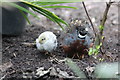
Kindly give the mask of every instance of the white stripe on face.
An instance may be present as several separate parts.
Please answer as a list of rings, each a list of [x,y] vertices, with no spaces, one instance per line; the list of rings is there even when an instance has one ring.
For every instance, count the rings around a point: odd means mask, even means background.
[[[78,37],[81,38],[85,38],[86,36],[87,35],[83,36],[79,34]]]

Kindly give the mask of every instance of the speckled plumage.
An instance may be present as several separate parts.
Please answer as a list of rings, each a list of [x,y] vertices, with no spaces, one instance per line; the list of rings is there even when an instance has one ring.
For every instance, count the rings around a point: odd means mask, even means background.
[[[90,36],[88,31],[89,25],[86,21],[82,20],[84,21],[80,20],[76,20],[72,21],[73,26],[72,24],[71,28],[73,30],[69,30],[67,34],[66,32],[65,34],[61,36],[61,42],[60,40],[61,44],[61,48],[62,47],[64,52],[70,57],[77,57],[77,58],[82,56],[83,55],[88,55],[87,52],[88,54],[88,50],[92,43],[92,41],[91,36]]]

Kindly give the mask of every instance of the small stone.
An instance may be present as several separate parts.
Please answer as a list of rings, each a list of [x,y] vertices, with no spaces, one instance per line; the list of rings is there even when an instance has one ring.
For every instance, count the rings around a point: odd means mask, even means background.
[[[118,23],[118,21],[117,20],[113,20],[112,23],[113,25],[117,25]]]
[[[92,18],[92,22],[94,23],[95,22],[95,18]]]

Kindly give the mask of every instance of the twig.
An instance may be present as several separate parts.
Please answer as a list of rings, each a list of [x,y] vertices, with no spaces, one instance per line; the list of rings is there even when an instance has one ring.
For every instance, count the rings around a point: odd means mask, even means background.
[[[0,78],[0,80],[4,80],[7,75],[10,75],[16,72],[17,71],[11,71],[13,72],[9,72],[5,74],[5,75]]]
[[[84,2],[82,2],[84,9],[89,20],[93,29],[95,37],[96,37],[96,34],[94,26],[91,20],[87,10],[85,5]]]
[[[99,39],[100,37],[99,41],[101,42],[101,38],[103,34],[104,27],[105,23],[107,19],[107,15],[111,5],[113,2],[109,2],[107,3],[106,1],[106,8],[104,12],[102,20],[100,24],[101,27],[102,25],[103,29],[100,30],[100,36]],[[111,1],[112,0],[110,0],[110,1]]]
[[[35,43],[23,42],[22,45],[29,46],[29,47],[33,47],[37,44]]]
[[[2,76],[0,79],[1,80],[2,80],[6,77],[7,73],[6,75]]]
[[[111,5],[113,2],[108,2],[110,3],[106,3],[106,8],[104,12],[102,20],[100,24],[103,28],[100,32],[101,37],[102,36],[104,27],[107,17],[107,15]]]
[[[106,1],[106,8],[104,12],[102,20],[100,24],[101,27],[102,25],[103,29],[100,30],[100,33],[98,38],[99,42],[101,42],[103,43],[103,39],[102,38],[104,27],[105,23],[107,19],[107,15],[109,10],[112,3],[113,3],[115,2],[111,2],[111,0],[107,3]],[[102,48],[101,46],[100,48],[100,52],[103,53]],[[99,43],[99,44],[100,44],[100,43]]]

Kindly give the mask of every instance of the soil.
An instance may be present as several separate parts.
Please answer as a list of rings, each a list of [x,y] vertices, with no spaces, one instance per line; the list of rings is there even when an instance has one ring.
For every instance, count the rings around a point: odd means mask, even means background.
[[[68,65],[64,63],[60,64],[54,61],[55,58],[59,60],[63,60],[63,59],[67,58],[64,53],[64,52],[60,51],[62,50],[58,47],[53,53],[54,57],[47,55],[44,54],[37,50],[35,46],[28,46],[23,43],[33,43],[39,35],[41,33],[47,30],[53,31],[57,36],[59,42],[59,37],[63,31],[62,32],[59,26],[58,26],[54,23],[44,17],[40,15],[41,19],[39,20],[37,20],[30,15],[29,14],[29,18],[33,25],[27,25],[22,35],[14,37],[9,37],[3,36],[2,39],[2,63],[3,65],[6,64],[3,68],[2,75],[3,77],[5,74],[4,80],[12,79],[15,78],[15,80],[21,80],[25,79],[25,73],[29,73],[28,74],[26,77],[26,79],[30,79],[31,78],[27,78],[30,76],[36,80],[43,80],[41,79],[50,80],[65,80],[63,79],[57,79],[60,77],[56,76],[50,76],[50,74],[47,74],[41,77],[36,76],[36,70],[41,67],[44,67],[45,69],[46,70],[51,67],[60,68],[61,71],[65,71],[66,72],[70,75],[76,77],[78,76],[70,69]],[[112,7],[111,7],[108,15],[108,19],[105,26],[104,34],[105,38],[104,43],[104,50],[106,55],[101,54],[101,53],[97,55],[97,59],[92,56],[88,57],[86,57],[80,60],[78,59],[73,59],[71,58],[79,67],[85,74],[88,77],[86,78],[90,80],[94,79],[94,75],[93,77],[92,72],[90,72],[86,69],[89,67],[94,67],[98,64],[102,62],[118,62],[118,48],[120,47],[120,43],[118,41],[118,7],[120,7],[116,5],[112,5]],[[87,20],[88,20],[81,3],[68,3],[64,5],[67,5],[76,7],[80,8],[76,10],[72,9],[49,9],[59,16],[59,17],[68,22],[73,18],[83,18]],[[102,17],[104,9],[105,9],[105,3],[100,2],[96,3],[90,2],[88,3],[86,3],[87,8],[92,19],[93,23],[95,26],[96,30],[98,29],[97,26],[99,25],[101,17]],[[101,59],[99,58],[104,59],[103,61],[99,60]]]

